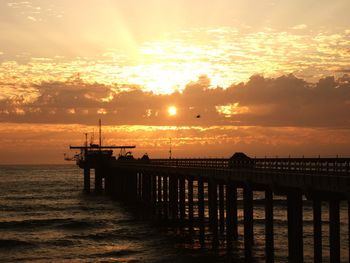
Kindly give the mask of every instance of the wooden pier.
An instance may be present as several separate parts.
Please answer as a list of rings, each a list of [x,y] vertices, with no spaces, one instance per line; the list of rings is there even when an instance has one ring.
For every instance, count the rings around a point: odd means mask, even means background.
[[[286,200],[288,240],[288,256],[289,262],[304,262],[303,235],[303,200],[311,200],[313,212],[313,232],[314,262],[322,262],[322,222],[321,218],[322,202],[327,202],[329,206],[329,248],[330,262],[341,262],[340,243],[340,201],[348,202],[350,208],[350,158],[266,158],[246,159],[239,155],[230,159],[166,159],[120,160],[109,157],[98,156],[93,160],[81,160],[77,163],[84,171],[84,192],[90,192],[90,170],[95,169],[94,191],[98,193],[104,192],[113,198],[128,203],[139,203],[154,215],[155,219],[173,223],[184,228],[191,235],[197,232],[199,243],[202,247],[207,246],[216,249],[220,246],[225,246],[229,252],[233,249],[233,243],[238,237],[238,216],[237,193],[238,189],[243,192],[244,257],[247,262],[251,262],[253,257],[254,235],[254,206],[253,193],[257,191],[264,192],[265,222],[265,254],[266,262],[275,262],[274,251],[276,245],[274,241],[274,196],[279,195],[285,196]]]

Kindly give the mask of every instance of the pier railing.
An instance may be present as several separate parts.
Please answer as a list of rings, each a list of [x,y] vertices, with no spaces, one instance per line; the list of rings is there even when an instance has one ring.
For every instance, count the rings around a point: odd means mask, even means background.
[[[251,168],[268,170],[289,171],[294,172],[317,173],[325,173],[329,174],[331,173],[339,175],[350,175],[350,158],[253,158],[250,160],[251,164]],[[178,167],[190,167],[213,168],[226,169],[234,167],[232,159],[218,158],[206,158],[202,159],[151,159],[151,164]]]

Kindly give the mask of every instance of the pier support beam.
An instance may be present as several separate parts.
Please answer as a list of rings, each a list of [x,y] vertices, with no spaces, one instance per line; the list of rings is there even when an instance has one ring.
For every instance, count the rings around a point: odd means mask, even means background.
[[[158,175],[157,180],[157,210],[159,219],[162,219],[163,215],[163,211],[162,194],[162,176],[160,175]]]
[[[348,205],[348,256],[350,262],[350,202],[349,200],[347,201]]]
[[[175,221],[178,219],[178,180],[177,176],[172,174],[172,175],[169,176],[169,197],[171,214],[172,220]]]
[[[269,263],[273,263],[274,261],[274,241],[273,220],[273,194],[272,190],[268,189],[266,190],[265,191],[265,246],[266,262]]]
[[[156,216],[157,214],[157,176],[156,174],[152,174],[152,203],[153,215]]]
[[[138,196],[137,200],[139,201],[142,201],[142,172],[139,171],[137,174],[137,198]]]
[[[219,222],[220,233],[223,234],[225,229],[225,199],[224,190],[224,186],[221,182],[219,185],[218,191],[219,190]]]
[[[98,193],[102,193],[102,176],[103,178],[102,171],[103,171],[102,168],[98,167],[96,167],[95,170],[95,192]]]
[[[303,262],[303,215],[302,211],[303,207],[302,200],[302,194],[297,190],[290,190],[287,194],[287,199],[288,231],[288,242],[289,262]]]
[[[137,174],[133,171],[125,171],[126,187],[125,187],[127,199],[126,201],[130,202],[131,203],[135,203],[137,200]],[[153,176],[152,178],[149,179],[153,179]]]
[[[119,169],[114,168],[111,172],[112,189],[112,198],[116,200],[120,200],[121,193],[120,192],[120,179],[119,175],[120,173]]]
[[[188,214],[189,230],[191,237],[193,234],[193,218],[194,214],[193,207],[193,181],[190,177],[190,179],[188,179]]]
[[[249,262],[250,262],[252,258],[252,248],[254,239],[253,232],[254,234],[253,227],[253,193],[252,189],[250,185],[245,185],[243,190],[244,216],[244,238],[245,260]]]
[[[233,239],[237,239],[238,235],[237,226],[237,191],[235,187],[232,182],[228,182],[226,186],[226,242],[227,250],[230,252],[232,248],[232,243]]]
[[[142,201],[147,205],[150,207],[151,207],[151,175],[147,173],[144,172],[142,175]]]
[[[90,168],[84,168],[84,192],[86,193],[90,193]]]
[[[127,183],[126,179],[127,179],[126,175],[126,171],[123,169],[119,169],[120,185],[120,200],[124,201],[124,203],[127,199]]]
[[[185,193],[185,188],[186,184],[185,183],[185,179],[184,177],[180,177],[179,180],[179,197],[180,215],[180,219],[181,223],[184,223],[185,217],[185,209],[186,211],[185,202],[186,198]]]
[[[163,218],[166,220],[168,220],[168,209],[169,205],[168,198],[168,178],[167,176],[163,176],[163,188],[162,186],[163,194]]]
[[[116,170],[115,168],[115,173],[114,177],[116,180],[115,179],[116,187],[116,196],[118,200],[122,200],[123,196],[123,183],[122,170],[118,168]]]
[[[208,185],[208,195],[209,201],[208,199],[209,209],[209,218],[211,231],[213,236],[213,241],[212,239],[214,249],[217,249],[219,244],[218,237],[218,216],[217,195],[217,183],[213,180],[209,180]]]
[[[340,262],[340,225],[339,204],[339,200],[331,200],[329,203],[329,231],[330,245],[329,243],[330,251],[330,262],[333,263]]]
[[[322,262],[322,235],[321,206],[321,201],[318,199],[314,199],[313,202],[313,230],[314,250],[314,261],[315,263]]]
[[[205,245],[205,220],[204,216],[205,216],[204,212],[205,208],[204,197],[204,183],[202,177],[199,177],[198,180],[198,213],[200,238],[200,242],[202,249]]]
[[[111,195],[112,193],[112,177],[110,168],[105,175],[104,185],[105,189],[105,192],[107,195]]]

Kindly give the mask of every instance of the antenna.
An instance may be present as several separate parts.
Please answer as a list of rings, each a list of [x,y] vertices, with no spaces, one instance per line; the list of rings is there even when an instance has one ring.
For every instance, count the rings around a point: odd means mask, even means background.
[[[93,144],[94,142],[94,128],[90,138],[90,144]]]
[[[84,133],[85,137],[85,145],[87,148],[88,144],[88,138],[87,140],[88,133]]]
[[[172,143],[171,138],[169,138],[170,142],[169,155],[169,159],[172,159]]]
[[[102,144],[101,130],[101,119],[99,119],[99,146],[102,146],[101,142]]]

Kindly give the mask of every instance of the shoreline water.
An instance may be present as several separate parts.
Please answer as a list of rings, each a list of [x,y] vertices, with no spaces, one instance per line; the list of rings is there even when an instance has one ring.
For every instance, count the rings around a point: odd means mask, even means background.
[[[211,262],[229,262],[228,257],[223,249],[216,253],[210,250],[210,235],[207,241],[207,249],[201,250],[197,239],[189,240],[187,236],[179,231],[143,217],[122,204],[111,200],[107,196],[87,195],[82,194],[82,173],[75,165],[67,165],[49,165],[0,166],[0,234],[0,257],[6,262],[28,261],[35,262],[55,261],[106,262]],[[284,199],[277,196],[274,204],[276,256],[276,262],[286,262],[287,242],[286,212]],[[264,221],[263,196],[259,193],[255,193],[254,225],[255,237],[254,256],[257,262],[264,262]],[[305,262],[312,262],[313,253],[312,244],[312,206],[308,201],[304,201],[304,240]],[[239,222],[239,228],[240,238],[234,244],[236,250],[231,253],[231,262],[241,262],[243,255],[243,238],[241,192],[238,192]],[[341,226],[342,262],[347,262],[347,213],[346,206],[344,203],[341,207]],[[328,206],[324,202],[322,215],[323,225],[323,239],[324,261],[328,260]]]

